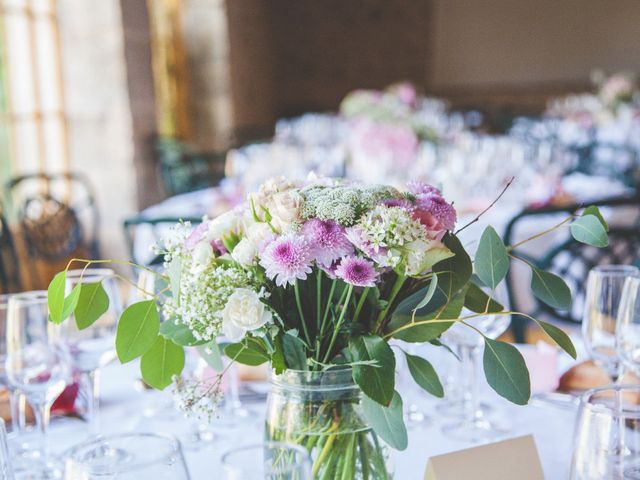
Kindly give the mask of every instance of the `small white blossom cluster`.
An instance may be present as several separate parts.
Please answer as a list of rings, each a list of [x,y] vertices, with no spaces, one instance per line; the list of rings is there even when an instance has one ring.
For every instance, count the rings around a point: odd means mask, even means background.
[[[391,207],[380,205],[366,215],[359,224],[362,230],[365,239],[376,249],[383,248],[392,248],[401,247],[416,240],[426,239],[426,233],[419,221],[413,219],[410,214],[406,209],[399,207]]]
[[[177,408],[189,416],[195,417],[209,424],[217,415],[219,410],[219,406],[223,398],[221,375],[219,374],[213,379],[206,381],[196,378],[188,378],[174,377],[174,394]]]

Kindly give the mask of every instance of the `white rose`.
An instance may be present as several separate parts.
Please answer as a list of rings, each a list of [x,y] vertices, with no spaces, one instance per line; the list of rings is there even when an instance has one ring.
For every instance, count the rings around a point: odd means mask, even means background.
[[[256,247],[261,244],[264,240],[273,234],[271,228],[265,223],[252,222],[245,225],[245,235],[247,239],[253,243]]]
[[[208,264],[210,260],[213,256],[213,249],[210,243],[206,241],[201,241],[196,244],[192,251],[192,256],[194,264],[199,265],[204,265]]]
[[[256,329],[271,321],[272,317],[271,313],[260,300],[260,298],[255,291],[245,288],[237,288],[229,297],[225,306],[222,312],[223,324],[223,330],[226,336],[232,335],[231,341],[237,341],[243,334],[238,335],[242,330],[242,333]]]
[[[238,231],[240,226],[240,220],[235,211],[231,210],[221,215],[210,221],[206,239],[210,242],[214,240],[220,239],[232,232]]]
[[[236,245],[231,254],[232,258],[239,263],[244,266],[249,266],[253,264],[257,253],[257,249],[256,244],[247,238],[244,238]]]
[[[301,195],[296,191],[287,191],[274,194],[272,198],[272,207],[270,210],[271,215],[279,225],[285,225],[290,224],[299,219],[301,206],[303,199]]]

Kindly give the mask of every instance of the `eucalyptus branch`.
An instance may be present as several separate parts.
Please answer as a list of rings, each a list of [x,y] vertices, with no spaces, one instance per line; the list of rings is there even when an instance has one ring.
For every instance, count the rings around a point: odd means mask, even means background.
[[[536,239],[546,235],[561,227],[570,221],[577,217],[577,215],[573,214],[568,217],[561,222],[555,225],[554,226],[525,239],[513,245],[507,247],[507,251],[510,252],[522,245]]]
[[[453,235],[457,235],[471,225],[479,221],[479,219],[497,203],[507,190],[512,184],[516,177],[512,176],[507,183],[499,195],[495,198],[493,202],[481,212],[472,220],[456,231]]]
[[[84,267],[85,271],[87,267],[92,264],[107,264],[111,263],[121,265],[126,265],[141,269],[156,276],[166,279],[168,277],[152,269],[142,265],[133,262],[127,261],[104,259],[93,260],[87,259],[76,258],[72,258],[68,263],[65,269],[65,272],[68,271],[71,266],[74,262],[78,262],[88,264]]]

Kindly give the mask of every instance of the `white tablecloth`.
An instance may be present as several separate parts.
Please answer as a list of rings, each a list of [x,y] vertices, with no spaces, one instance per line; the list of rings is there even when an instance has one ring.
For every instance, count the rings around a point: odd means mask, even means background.
[[[108,366],[103,373],[102,430],[103,434],[129,432],[148,432],[153,431],[173,434],[179,436],[190,429],[190,422],[181,417],[180,413],[164,414],[164,420],[143,417],[144,408],[168,400],[168,394],[152,391],[141,391],[136,386],[139,375],[136,364]],[[510,426],[510,432],[505,438],[533,433],[537,445],[547,480],[566,479],[570,460],[575,415],[574,411],[556,407],[531,405],[523,407],[512,405],[485,389],[484,399],[493,405],[496,419]],[[396,471],[395,478],[399,480],[422,480],[428,457],[470,447],[469,443],[451,440],[443,435],[440,430],[443,424],[450,420],[437,414],[436,403],[448,401],[432,399],[425,394],[419,402],[420,407],[430,418],[427,425],[409,429],[409,448],[405,451],[392,453]],[[224,479],[220,458],[223,452],[238,445],[261,442],[264,404],[254,404],[249,406],[256,412],[254,420],[236,429],[220,428],[220,439],[200,449],[188,448],[184,450],[192,480]],[[59,419],[52,425],[50,442],[54,453],[59,453],[75,444],[88,438],[86,423],[76,419]]]

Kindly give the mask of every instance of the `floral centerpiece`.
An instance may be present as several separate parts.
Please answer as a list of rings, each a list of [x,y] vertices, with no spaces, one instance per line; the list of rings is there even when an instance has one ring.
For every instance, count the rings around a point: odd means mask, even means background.
[[[410,183],[405,191],[382,185],[362,185],[330,179],[312,179],[301,183],[278,179],[267,182],[241,206],[192,229],[188,224],[179,224],[159,248],[165,257],[165,272],[158,274],[166,287],[126,309],[119,320],[115,348],[121,363],[140,358],[141,377],[151,386],[162,389],[176,381],[187,394],[185,407],[211,406],[220,396],[220,380],[226,369],[220,361],[221,354],[236,362],[254,365],[270,362],[273,375],[273,392],[269,402],[266,437],[298,443],[310,451],[315,478],[374,479],[391,477],[385,459],[385,445],[404,450],[408,442],[401,397],[395,389],[396,355],[406,356],[410,372],[417,384],[435,396],[443,396],[443,388],[430,361],[391,347],[395,340],[443,346],[439,336],[457,321],[473,329],[474,317],[511,314],[491,294],[508,273],[511,251],[490,226],[482,233],[473,262],[458,236],[466,227],[456,228],[456,211],[438,189],[423,183]],[[496,392],[516,404],[526,404],[530,395],[529,376],[521,354],[510,344],[485,337],[484,368],[488,383]],[[104,310],[108,301],[100,284],[79,285],[65,294],[65,270],[49,284],[50,319],[59,324],[73,312],[80,327],[87,328]],[[607,245],[606,225],[596,209],[591,208],[562,222],[578,240],[595,245]],[[561,278],[532,266],[532,293],[553,306],[569,308],[571,294]],[[212,366],[220,369],[220,374],[205,384],[186,384],[180,380],[186,348],[195,347]],[[575,349],[564,332],[549,323],[535,320],[560,347],[575,357]],[[97,261],[79,260],[88,266]]]

